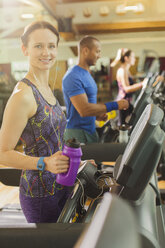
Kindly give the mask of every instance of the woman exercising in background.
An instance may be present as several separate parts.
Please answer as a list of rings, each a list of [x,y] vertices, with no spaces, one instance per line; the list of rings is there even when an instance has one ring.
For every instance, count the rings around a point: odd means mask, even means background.
[[[145,78],[142,82],[136,83],[134,83],[132,76],[129,70],[131,69],[129,68],[135,64],[135,54],[130,49],[124,48],[122,48],[117,51],[117,55],[115,59],[111,64],[111,67],[113,67],[120,63],[120,67],[118,69],[116,74],[116,78],[118,85],[118,91],[117,100],[126,99],[128,100],[130,104],[128,109],[125,111],[119,111],[120,124],[124,124],[125,122],[125,118],[131,113],[133,109],[132,100],[132,93],[137,91],[141,89],[145,83],[146,81],[146,79]]]
[[[135,63],[135,55],[133,51],[129,49],[125,48],[122,48],[117,51],[117,54],[115,60],[111,63],[111,67],[113,67],[120,63],[120,67],[118,69],[116,74],[116,78],[118,85],[118,91],[117,100],[125,99],[129,101],[129,107],[126,111],[120,110],[119,113],[120,125],[125,124],[125,120],[128,115],[130,115],[133,109],[132,100],[132,93],[133,93],[142,89],[143,85],[146,85],[148,78],[143,78],[145,79],[141,82],[135,83],[134,82],[133,78],[130,72],[130,67],[134,65]],[[164,76],[158,75],[155,82],[157,82],[160,80],[164,80]]]

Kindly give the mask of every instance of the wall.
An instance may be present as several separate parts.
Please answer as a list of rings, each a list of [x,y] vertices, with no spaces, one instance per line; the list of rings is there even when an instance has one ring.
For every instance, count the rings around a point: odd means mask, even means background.
[[[62,79],[67,69],[67,65],[66,61],[60,61],[56,62],[54,66],[52,68],[50,72],[49,80],[49,84],[50,84],[52,90],[57,89],[58,89],[62,90]]]

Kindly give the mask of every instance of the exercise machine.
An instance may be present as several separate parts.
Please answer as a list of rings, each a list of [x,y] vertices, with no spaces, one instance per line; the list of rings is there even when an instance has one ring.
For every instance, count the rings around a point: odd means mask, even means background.
[[[122,212],[122,204],[120,201],[126,200],[126,207],[129,203],[133,212],[132,218],[132,227],[138,226],[132,230],[134,237],[133,241],[137,241],[133,247],[148,248],[163,247],[165,242],[164,231],[164,221],[162,215],[162,207],[155,175],[155,170],[161,154],[163,141],[165,136],[162,125],[162,121],[164,117],[163,111],[156,105],[148,104],[131,134],[130,139],[123,154],[117,160],[113,171],[107,171],[106,169],[98,171],[94,166],[87,164],[84,165],[79,172],[79,177],[74,187],[71,197],[66,204],[71,200],[73,205],[77,206],[78,202],[83,205],[81,200],[83,189],[87,196],[93,198],[93,201],[81,219],[81,223],[71,223],[37,224],[17,223],[10,225],[9,223],[0,227],[0,242],[3,247],[18,247],[24,244],[24,248],[40,246],[41,248],[46,246],[50,247],[73,247],[80,235],[86,227],[93,223],[94,217],[98,215],[97,212],[102,207],[102,196],[104,192],[116,194],[117,200],[119,208],[121,205],[121,214]],[[127,235],[126,228],[122,227],[123,231],[123,235],[118,235],[118,229],[113,223],[118,223],[115,216],[120,218],[119,214],[114,215],[114,208],[109,207],[107,211],[107,218],[103,218],[106,222],[103,223],[101,231],[94,247],[100,247],[99,244],[109,244],[111,239],[113,244],[112,248],[116,248],[114,241],[115,237],[119,240],[120,236],[124,246],[123,236]],[[68,218],[68,223],[73,217],[75,207]],[[108,218],[110,215],[113,220],[110,229]],[[102,181],[104,178],[104,186],[97,184]],[[109,233],[113,229],[113,238]],[[62,218],[63,212],[59,219],[62,223]],[[96,225],[93,231],[95,236]],[[68,207],[63,207],[66,212]],[[108,212],[112,210],[112,215]],[[119,201],[118,197],[122,198]],[[82,187],[83,184],[87,186]]]
[[[160,195],[157,185],[157,181],[155,171],[161,155],[163,142],[164,142],[165,134],[162,128],[162,123],[164,116],[163,111],[157,106],[152,104],[148,104],[131,134],[130,139],[123,154],[117,160],[113,172],[100,171],[99,175],[97,170],[88,165],[84,166],[80,172],[79,177],[70,199],[69,198],[58,220],[59,222],[64,223],[71,220],[79,199],[81,202],[82,195],[86,193],[86,196],[93,197],[93,199],[87,211],[82,213],[79,211],[81,218],[76,220],[86,223],[92,222],[92,218],[96,213],[104,192],[108,191],[108,187],[102,191],[103,187],[99,187],[98,182],[100,178],[104,179],[105,185],[109,183],[109,191],[121,197],[129,202],[136,216],[136,220],[138,227],[138,232],[141,238],[142,243],[141,247],[150,248],[163,247],[165,240],[165,232]],[[89,190],[93,188],[95,193],[95,195]],[[113,179],[111,182],[111,173],[113,173]],[[68,209],[74,210],[68,213]]]

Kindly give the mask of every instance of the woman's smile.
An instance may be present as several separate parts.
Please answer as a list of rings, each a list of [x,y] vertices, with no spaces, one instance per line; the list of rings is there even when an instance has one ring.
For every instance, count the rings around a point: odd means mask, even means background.
[[[50,64],[48,63],[52,61],[52,59],[39,59],[42,63],[46,64]]]

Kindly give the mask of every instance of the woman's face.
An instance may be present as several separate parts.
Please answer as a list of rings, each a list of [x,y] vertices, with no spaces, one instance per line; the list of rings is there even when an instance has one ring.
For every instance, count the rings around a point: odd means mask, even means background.
[[[128,57],[129,61],[129,63],[132,67],[135,63],[135,59],[136,61],[134,52],[131,52],[130,56]]]
[[[23,49],[25,55],[29,57],[29,62],[31,67],[37,68],[41,70],[47,70],[51,68],[54,65],[57,54],[57,37],[51,30],[47,29],[38,29],[34,31],[29,35],[28,45]]]

